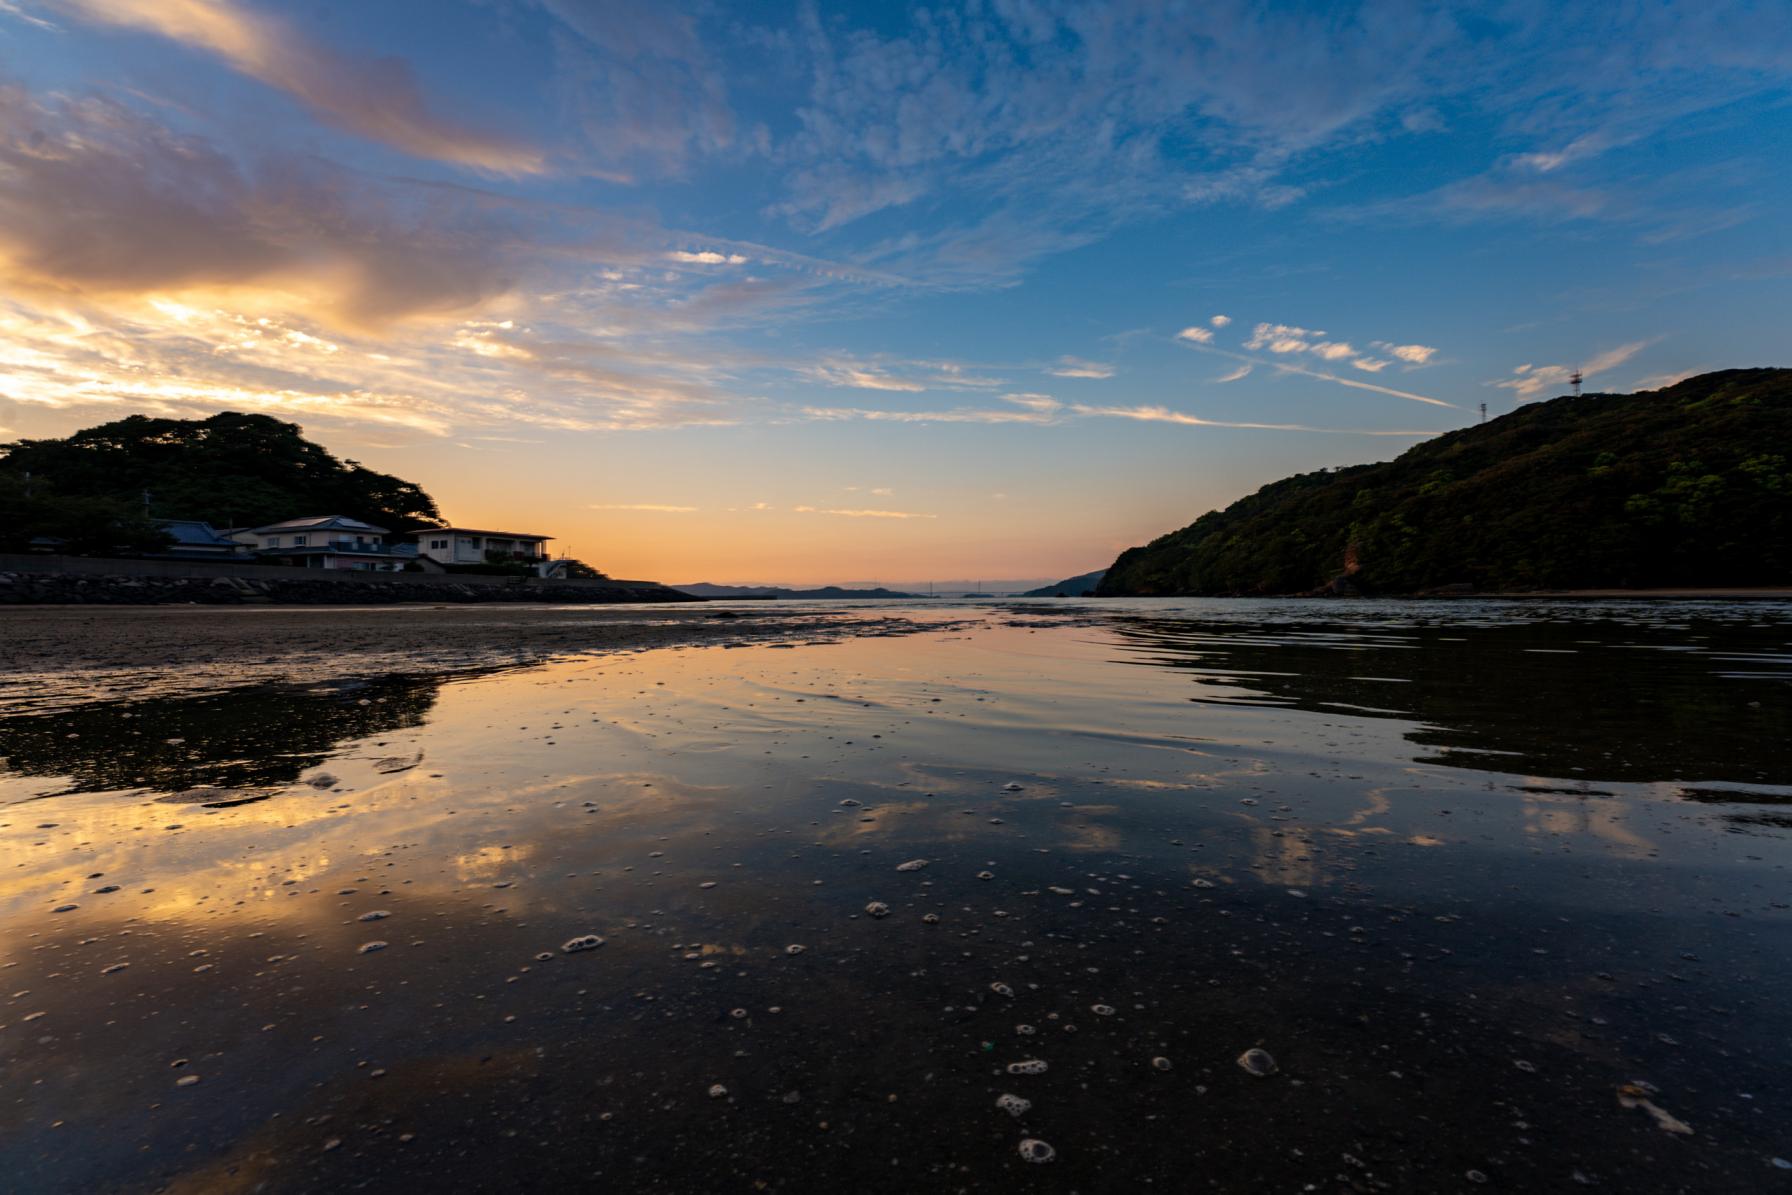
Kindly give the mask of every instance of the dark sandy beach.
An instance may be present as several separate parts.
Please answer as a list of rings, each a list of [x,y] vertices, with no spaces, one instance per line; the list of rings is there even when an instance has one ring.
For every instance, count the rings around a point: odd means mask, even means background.
[[[706,606],[506,607],[481,606],[19,607],[0,611],[0,711],[36,711],[90,702],[269,683],[316,683],[388,675],[426,677],[515,665],[572,653],[634,650],[681,645],[730,645],[827,640],[845,635],[898,634],[941,623],[937,616],[915,617],[862,608],[775,609],[758,602],[741,611]]]
[[[583,1184],[642,1191],[1776,1191],[1792,1169],[1787,1058],[1792,949],[1788,609],[1753,603],[1144,603],[981,606],[31,610],[0,617],[11,709],[0,710],[0,1074],[0,1171],[16,1191],[556,1190]]]

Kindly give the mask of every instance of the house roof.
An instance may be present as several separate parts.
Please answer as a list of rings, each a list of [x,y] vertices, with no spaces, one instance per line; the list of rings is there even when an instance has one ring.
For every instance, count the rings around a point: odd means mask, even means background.
[[[177,545],[234,548],[239,546],[204,520],[157,520],[157,526],[171,537]]]
[[[259,534],[292,531],[299,532],[336,529],[366,533],[386,534],[388,529],[343,516],[314,516],[294,519],[250,529],[253,533]]]
[[[413,537],[424,537],[437,534],[464,534],[506,539],[546,541],[554,538],[549,536],[521,533],[460,527],[437,527],[420,529],[406,533]]]

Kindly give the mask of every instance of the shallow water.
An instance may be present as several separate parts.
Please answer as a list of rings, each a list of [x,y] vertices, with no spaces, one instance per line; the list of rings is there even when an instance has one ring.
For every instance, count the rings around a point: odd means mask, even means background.
[[[983,606],[980,626],[823,644],[682,649],[586,657],[456,679],[267,688],[0,718],[0,1165],[18,1190],[297,1190],[607,1186],[625,1190],[1128,1190],[1787,1189],[1792,1151],[1792,606],[1762,603],[1443,604],[1152,602]],[[1235,1060],[1254,1047],[1274,1058],[1275,1074],[1252,1075]],[[1050,1143],[1049,1163],[1022,1157],[1027,1140]],[[566,954],[561,945],[589,933],[604,945]]]

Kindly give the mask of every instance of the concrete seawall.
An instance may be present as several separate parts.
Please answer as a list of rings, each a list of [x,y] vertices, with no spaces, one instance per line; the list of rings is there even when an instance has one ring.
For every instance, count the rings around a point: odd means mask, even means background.
[[[0,554],[0,604],[249,604],[524,603],[535,602],[597,604],[644,602],[686,602],[702,600],[653,582],[570,580],[414,573],[378,573],[219,563]]]

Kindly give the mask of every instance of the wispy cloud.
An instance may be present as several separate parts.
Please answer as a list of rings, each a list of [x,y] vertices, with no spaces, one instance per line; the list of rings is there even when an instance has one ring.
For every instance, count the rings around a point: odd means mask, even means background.
[[[24,22],[37,28],[49,31],[58,31],[58,26],[51,22],[24,10],[16,0],[0,0],[0,14]]]
[[[1086,360],[1072,356],[1064,356],[1059,359],[1056,365],[1048,368],[1045,372],[1057,377],[1084,379],[1108,379],[1114,376],[1115,370],[1112,365]]]
[[[804,414],[811,418],[830,420],[856,419],[913,424],[960,424],[965,423],[1054,425],[1077,419],[1116,419],[1222,429],[1401,437],[1423,437],[1437,434],[1436,430],[1412,430],[1331,428],[1292,423],[1217,420],[1182,412],[1162,405],[1107,405],[1057,402],[1044,396],[1005,396],[1011,401],[1034,399],[1021,411],[973,408],[926,411],[894,411],[852,408],[806,408]]]
[[[920,382],[891,375],[876,367],[838,361],[817,363],[803,368],[799,371],[816,381],[837,387],[899,392],[923,392],[929,388]]]
[[[340,128],[383,142],[415,156],[443,161],[501,174],[530,174],[545,169],[544,153],[526,143],[459,123],[433,111],[402,60],[362,61],[338,54],[308,39],[284,21],[231,0],[62,0],[64,10],[90,23],[157,34],[217,56],[238,71],[288,93]]]
[[[1521,401],[1533,399],[1548,391],[1565,389],[1570,382],[1576,367],[1567,365],[1533,365],[1528,363],[1514,368],[1512,377],[1491,383],[1497,387],[1512,390]],[[1585,379],[1609,371],[1626,362],[1649,345],[1651,341],[1643,340],[1622,345],[1597,353],[1578,368]]]
[[[615,504],[589,504],[586,509],[597,510],[647,512],[660,513],[696,513],[700,508],[693,506],[637,503]]]
[[[1207,344],[1213,340],[1214,334],[1209,328],[1198,326],[1188,326],[1176,334],[1179,339],[1199,344]]]
[[[836,387],[913,393],[934,390],[986,391],[1008,384],[999,378],[984,376],[954,361],[917,361],[882,358],[862,359],[837,354],[817,360],[792,363],[790,367],[799,376]]]
[[[1635,385],[1636,390],[1643,391],[1668,388],[1707,370],[1700,368],[1648,376],[1638,379]]]
[[[929,520],[938,518],[937,514],[874,509],[847,509],[819,508],[811,506],[800,505],[792,508],[795,512],[860,519],[905,520]]]
[[[747,263],[750,258],[738,253],[722,253],[708,250],[695,252],[678,250],[667,253],[668,259],[684,264],[721,265],[737,265]]]
[[[1437,398],[1365,382],[1310,368],[1285,359],[1266,360],[1226,350],[1205,342],[1195,341],[1188,345],[1195,350],[1225,357],[1249,366],[1264,365],[1283,373],[1291,373],[1329,382],[1349,388],[1383,394],[1429,405],[1454,409],[1456,405]],[[1247,345],[1286,355],[1308,352],[1329,343],[1308,339],[1326,334],[1292,326],[1259,323]]]
[[[1396,344],[1385,341],[1376,341],[1372,344],[1398,360],[1415,365],[1422,365],[1429,362],[1438,350],[1433,347],[1415,344]]]
[[[1121,406],[1099,406],[1076,404],[1069,409],[1082,416],[1118,418],[1144,422],[1157,422],[1196,427],[1398,437],[1427,437],[1438,434],[1435,430],[1418,431],[1373,429],[1343,429],[1294,424],[1213,420],[1178,411],[1159,405]]]
[[[1227,383],[1240,380],[1250,375],[1254,368],[1249,362],[1238,366],[1220,377],[1213,380],[1217,383]]]
[[[1007,410],[964,407],[944,410],[914,411],[837,407],[810,407],[801,408],[801,413],[808,418],[825,421],[863,420],[874,422],[911,423],[1019,424],[1053,422],[1054,412],[1047,410]]]

